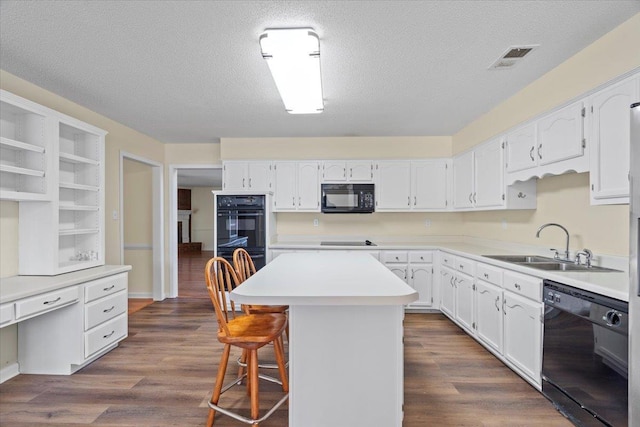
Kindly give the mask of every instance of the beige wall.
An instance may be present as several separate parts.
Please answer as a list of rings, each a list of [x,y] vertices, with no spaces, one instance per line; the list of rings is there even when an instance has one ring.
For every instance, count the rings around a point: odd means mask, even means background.
[[[132,266],[129,276],[129,294],[134,296],[150,298],[153,294],[153,233],[152,226],[153,222],[152,201],[152,167],[130,159],[123,159],[123,214],[122,218],[124,229],[124,263]]]
[[[207,187],[193,187],[191,190],[192,212],[192,242],[202,242],[202,250],[213,251],[214,227],[213,196],[212,191],[219,190],[219,188]]]

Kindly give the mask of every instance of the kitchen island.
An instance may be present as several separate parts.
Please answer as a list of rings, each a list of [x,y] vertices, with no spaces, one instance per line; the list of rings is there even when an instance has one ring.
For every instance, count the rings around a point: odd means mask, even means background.
[[[289,305],[289,357],[290,393],[289,426],[343,426],[368,425],[401,426],[403,415],[403,327],[404,305],[417,299],[417,292],[368,254],[332,251],[325,253],[299,253],[282,255],[259,271],[231,293],[231,298],[238,303],[248,304]]]

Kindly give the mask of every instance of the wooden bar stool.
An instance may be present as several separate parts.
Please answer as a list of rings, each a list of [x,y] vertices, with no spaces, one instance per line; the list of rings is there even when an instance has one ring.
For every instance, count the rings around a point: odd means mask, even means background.
[[[228,300],[228,295],[239,282],[234,269],[226,260],[217,256],[208,261],[205,268],[205,274],[208,291],[213,304],[218,324],[217,338],[224,346],[214,388],[209,403],[209,411],[207,426],[213,426],[216,411],[248,424],[257,425],[268,417],[288,399],[288,381],[284,358],[283,333],[287,324],[286,314],[278,313],[246,314],[237,317],[233,301]],[[240,384],[246,376],[251,403],[251,417],[247,418],[218,405],[221,394],[233,387]],[[260,378],[281,384],[285,395],[259,419],[258,382]],[[241,347],[247,358],[248,373],[237,378],[233,382],[223,386],[231,346]],[[280,380],[258,373],[258,349],[273,342]]]

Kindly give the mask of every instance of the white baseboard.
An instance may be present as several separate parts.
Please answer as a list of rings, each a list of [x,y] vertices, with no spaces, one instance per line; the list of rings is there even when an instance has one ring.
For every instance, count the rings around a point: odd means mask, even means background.
[[[0,384],[18,375],[19,375],[19,365],[16,361],[14,364],[8,365],[0,370]]]
[[[153,293],[151,292],[139,292],[137,293],[133,292],[129,292],[128,294],[128,298],[131,299],[148,299],[153,298]]]

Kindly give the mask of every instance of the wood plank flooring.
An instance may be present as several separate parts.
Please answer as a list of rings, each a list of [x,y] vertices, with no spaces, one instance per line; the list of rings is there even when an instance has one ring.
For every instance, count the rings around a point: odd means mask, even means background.
[[[204,288],[203,266],[212,254],[203,252],[199,256],[179,257],[179,298],[153,303],[129,314],[129,336],[114,350],[71,376],[20,375],[0,385],[0,426],[64,425],[119,426],[204,426],[208,410],[206,402],[210,396],[222,349],[216,338],[216,325],[212,307]],[[405,427],[444,426],[530,426],[571,427],[570,423],[540,394],[441,314],[407,314],[405,320]],[[223,395],[221,402],[249,414],[249,401],[244,388],[235,388]],[[260,395],[261,407],[268,407],[283,395],[278,386],[261,381]],[[260,426],[267,427],[288,427],[288,407],[284,405]],[[223,427],[244,425],[228,417],[217,415],[215,425]],[[261,350],[262,358],[273,360],[272,348]],[[231,380],[237,370],[231,361],[226,380]],[[238,350],[232,350],[231,360],[237,360]]]
[[[210,395],[222,347],[215,338],[216,326],[210,301],[202,298],[181,298],[154,303],[130,315],[129,336],[119,347],[72,376],[20,375],[0,385],[0,424],[8,426],[29,426],[46,424],[108,426],[199,426],[204,424],[207,414],[206,401]],[[405,427],[443,426],[572,426],[546,399],[440,314],[407,314],[405,322]],[[244,389],[237,388],[223,395],[223,401],[248,413],[248,399]],[[282,395],[276,385],[261,382],[261,402],[268,406]],[[288,425],[286,404],[261,426],[283,427]],[[228,417],[218,416],[215,426],[237,426],[242,424]],[[230,380],[236,371],[232,364],[226,378]],[[269,347],[263,353],[265,358],[272,358]],[[233,361],[240,354],[236,351],[232,355]]]

